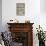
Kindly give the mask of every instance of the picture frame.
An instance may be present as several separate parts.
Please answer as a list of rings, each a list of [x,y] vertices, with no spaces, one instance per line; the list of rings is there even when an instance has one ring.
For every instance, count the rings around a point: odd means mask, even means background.
[[[25,3],[16,3],[16,14],[17,16],[21,16],[25,15]]]

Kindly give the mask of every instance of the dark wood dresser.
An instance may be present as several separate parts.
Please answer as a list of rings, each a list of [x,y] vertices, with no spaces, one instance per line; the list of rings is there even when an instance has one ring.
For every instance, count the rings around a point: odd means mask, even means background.
[[[18,43],[22,43],[22,46],[33,46],[33,30],[31,29],[33,29],[32,25],[34,24],[32,23],[6,23],[10,26],[8,27],[10,32],[12,33],[12,37],[13,41],[17,42]]]

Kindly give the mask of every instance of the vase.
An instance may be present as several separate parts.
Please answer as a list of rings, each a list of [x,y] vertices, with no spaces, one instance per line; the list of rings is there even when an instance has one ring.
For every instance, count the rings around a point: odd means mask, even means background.
[[[39,46],[45,46],[45,41],[41,40],[39,40]]]

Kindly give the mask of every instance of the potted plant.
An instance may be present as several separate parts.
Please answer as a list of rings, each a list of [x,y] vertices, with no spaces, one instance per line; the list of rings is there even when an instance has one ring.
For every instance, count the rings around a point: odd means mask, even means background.
[[[38,36],[39,44],[39,46],[45,46],[45,37],[44,32],[42,28],[42,26],[41,28],[39,24],[39,28],[35,28],[37,29],[37,33],[36,36]]]

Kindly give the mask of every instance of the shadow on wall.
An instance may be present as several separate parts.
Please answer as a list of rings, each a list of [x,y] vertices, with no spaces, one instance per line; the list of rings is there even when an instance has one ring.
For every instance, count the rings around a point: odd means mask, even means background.
[[[2,0],[0,0],[0,31],[2,31],[2,28],[1,30],[2,26]]]
[[[40,0],[40,12],[46,14],[46,0]]]

